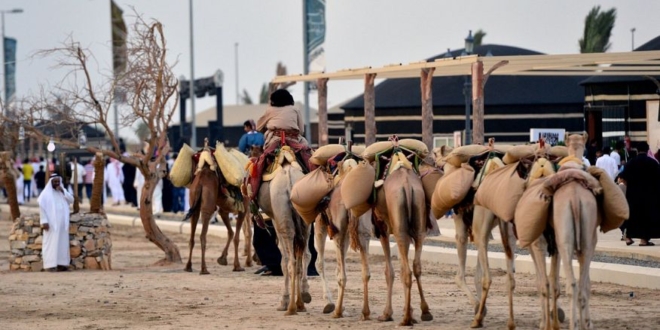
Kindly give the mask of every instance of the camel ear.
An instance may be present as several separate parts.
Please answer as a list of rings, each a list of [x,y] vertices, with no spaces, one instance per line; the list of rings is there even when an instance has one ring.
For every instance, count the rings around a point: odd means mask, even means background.
[[[569,132],[565,132],[564,142],[567,146],[568,145],[569,137],[570,136]]]
[[[588,137],[589,137],[587,132],[586,131],[583,135],[583,137],[585,145],[586,145],[588,141]]]

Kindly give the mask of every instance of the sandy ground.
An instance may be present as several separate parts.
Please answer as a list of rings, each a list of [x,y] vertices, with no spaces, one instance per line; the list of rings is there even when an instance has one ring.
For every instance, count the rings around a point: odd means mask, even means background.
[[[395,322],[380,323],[375,320],[384,307],[386,289],[382,257],[371,257],[370,304],[373,321],[360,321],[362,290],[359,255],[349,254],[347,291],[345,301],[345,317],[339,320],[323,314],[322,288],[318,277],[310,278],[310,288],[313,301],[307,305],[307,311],[295,316],[286,316],[276,310],[283,284],[283,277],[262,277],[253,274],[255,266],[242,273],[232,273],[231,267],[218,265],[215,260],[220,253],[221,239],[211,238],[208,255],[211,275],[199,276],[199,242],[193,258],[195,273],[184,273],[182,265],[151,267],[163,254],[145,239],[141,230],[125,227],[113,227],[113,272],[79,271],[63,273],[8,273],[7,266],[9,222],[1,221],[0,227],[0,322],[2,329],[177,329],[186,328],[297,329],[304,328],[327,329],[371,329],[396,328],[402,317],[402,287],[397,273],[393,301]],[[591,310],[596,329],[660,329],[660,311],[659,291],[638,289],[601,283],[592,283]],[[424,289],[434,317],[434,321],[417,324],[414,328],[453,329],[468,329],[472,318],[472,311],[465,296],[453,282],[456,267],[425,263],[423,271]],[[540,320],[537,293],[532,276],[518,274],[514,300],[517,329],[534,329]],[[507,311],[504,272],[495,271],[485,324],[488,329],[505,329]],[[326,257],[331,288],[335,288],[334,246]],[[183,256],[187,256],[187,236],[168,234],[178,244]],[[415,317],[420,318],[419,300],[414,283],[413,304]],[[562,296],[559,303],[567,309],[566,296]],[[636,297],[628,298],[632,290]]]

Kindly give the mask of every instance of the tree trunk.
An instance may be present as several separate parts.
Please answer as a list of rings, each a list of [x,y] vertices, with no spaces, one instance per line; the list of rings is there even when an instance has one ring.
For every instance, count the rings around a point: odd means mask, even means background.
[[[73,169],[72,174],[74,179],[74,183],[72,188],[74,195],[73,214],[76,214],[80,212],[80,203],[78,191],[79,187],[77,171],[77,161],[75,158],[73,164]]]
[[[16,179],[14,175],[13,165],[11,161],[11,152],[2,152],[0,155],[0,168],[5,172],[4,179],[4,185],[7,193],[10,210],[12,221],[14,221],[20,217],[20,211],[17,198]]]
[[[484,79],[483,68],[483,64],[480,60],[472,64],[472,86],[473,108],[473,137],[472,144],[484,144],[484,88],[483,77]]]
[[[432,81],[435,68],[421,69],[421,78],[420,80],[422,108],[422,140],[430,152],[433,148],[433,120],[434,122],[433,113],[432,90]]]
[[[101,213],[103,202],[104,176],[104,169],[105,167],[103,155],[97,152],[94,161],[94,179],[92,187],[92,197],[90,203],[90,213]]]
[[[377,74],[366,74],[365,77],[364,106],[365,124],[365,144],[368,146],[376,142],[376,133],[375,110],[375,99],[374,82]]]
[[[323,146],[329,144],[328,129],[327,96],[327,86],[328,78],[323,78],[317,80],[318,104],[318,122],[319,146]]]
[[[145,183],[142,189],[139,213],[147,239],[148,239],[161,249],[165,253],[165,257],[161,262],[168,263],[182,263],[180,253],[178,247],[169,238],[164,235],[157,225],[153,216],[152,201],[153,193],[158,182],[159,178],[155,170],[153,172],[145,171],[143,173],[148,172],[145,176]]]

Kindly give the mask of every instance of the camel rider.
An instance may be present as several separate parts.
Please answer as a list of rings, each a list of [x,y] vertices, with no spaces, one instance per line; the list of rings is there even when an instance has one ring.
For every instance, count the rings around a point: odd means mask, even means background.
[[[264,114],[257,122],[257,131],[264,133],[264,152],[257,160],[253,160],[255,167],[249,178],[249,185],[251,189],[248,193],[253,211],[257,209],[255,200],[258,193],[262,177],[262,173],[266,165],[266,159],[275,153],[277,149],[281,147],[283,142],[291,148],[296,154],[299,164],[303,167],[303,171],[306,173],[313,169],[309,161],[312,154],[307,141],[302,135],[304,132],[304,124],[300,112],[294,108],[294,100],[291,94],[285,89],[279,89],[270,94],[270,105]]]

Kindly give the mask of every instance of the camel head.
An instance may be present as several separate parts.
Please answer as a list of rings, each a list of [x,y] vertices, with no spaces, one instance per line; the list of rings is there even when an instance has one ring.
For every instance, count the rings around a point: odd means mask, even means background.
[[[566,140],[566,144],[568,148],[568,155],[580,159],[583,157],[585,148],[588,138],[588,134],[586,133],[582,135],[578,134],[574,134],[568,135],[567,133]]]

